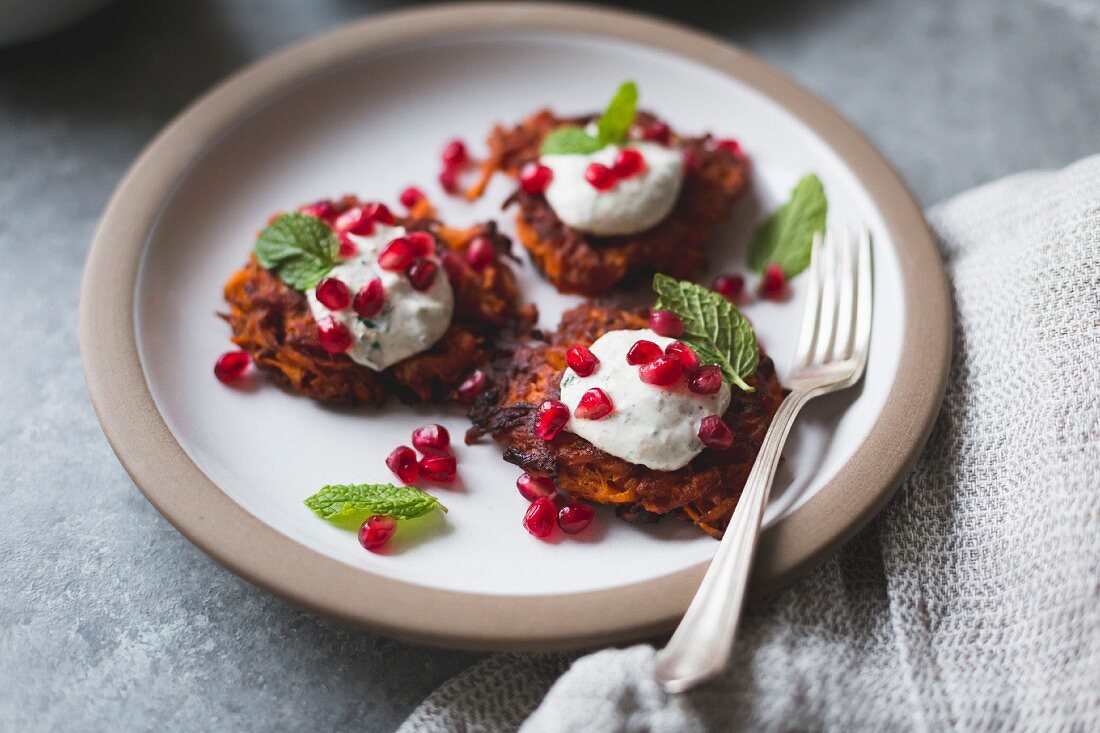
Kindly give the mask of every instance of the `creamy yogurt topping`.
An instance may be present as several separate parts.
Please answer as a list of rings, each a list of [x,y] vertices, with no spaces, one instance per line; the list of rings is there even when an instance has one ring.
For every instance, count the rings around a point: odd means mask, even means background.
[[[581,377],[567,367],[560,382],[561,401],[569,407],[571,416],[565,429],[587,440],[599,449],[631,463],[643,465],[655,470],[670,471],[682,468],[705,448],[697,435],[700,422],[707,415],[723,415],[731,400],[731,386],[724,382],[717,393],[708,395],[692,393],[683,380],[673,388],[658,387],[640,381],[638,366],[626,364],[626,353],[638,339],[650,340],[663,348],[677,339],[661,336],[649,329],[611,331],[598,338],[589,348],[601,362],[589,377]],[[583,394],[593,387],[603,388],[614,404],[614,412],[599,420],[580,419],[572,416]]]
[[[561,154],[541,156],[540,163],[552,169],[553,177],[545,192],[546,200],[562,222],[575,229],[597,235],[622,235],[640,232],[655,226],[671,212],[679,195],[683,179],[684,167],[681,151],[654,143],[638,141],[624,146],[610,145],[590,154]],[[610,168],[622,147],[635,149],[643,155],[647,168],[642,173],[621,179],[610,190],[600,191],[585,180],[585,171],[591,163],[600,163]]]
[[[312,315],[317,321],[330,316],[347,327],[353,335],[352,346],[347,353],[354,361],[376,371],[380,371],[404,359],[428,349],[446,332],[450,324],[454,307],[453,290],[441,267],[428,291],[414,289],[405,274],[383,270],[377,263],[378,254],[388,242],[407,233],[401,226],[392,227],[376,224],[375,234],[366,236],[348,235],[358,248],[359,253],[333,268],[328,277],[337,278],[348,286],[353,297],[374,278],[380,278],[384,289],[385,299],[381,311],[369,319],[362,319],[351,306],[338,311],[331,311],[317,300],[315,288],[306,292]]]

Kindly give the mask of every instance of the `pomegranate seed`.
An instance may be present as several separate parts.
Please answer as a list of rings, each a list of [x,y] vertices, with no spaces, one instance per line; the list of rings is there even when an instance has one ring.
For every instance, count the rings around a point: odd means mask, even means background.
[[[745,283],[744,278],[739,275],[722,275],[715,278],[712,284],[712,289],[716,292],[722,295],[731,302],[735,302],[739,299],[743,292]]]
[[[458,175],[458,170],[451,168],[447,168],[440,172],[438,179],[441,186],[448,194],[457,194],[460,190]]]
[[[586,181],[595,188],[600,191],[606,191],[614,187],[617,182],[617,178],[613,170],[602,164],[598,163],[592,163],[586,168],[584,176]]]
[[[353,307],[357,315],[363,318],[371,318],[381,310],[385,296],[383,284],[379,278],[374,278],[361,288],[354,298]]]
[[[778,265],[773,263],[766,266],[760,286],[760,292],[763,297],[778,300],[783,298],[787,293],[787,284],[783,269]]]
[[[426,257],[434,254],[436,240],[430,233],[423,231],[413,231],[407,233],[405,237],[411,245],[414,255],[418,257]]]
[[[549,167],[533,162],[529,162],[522,167],[519,176],[520,185],[524,192],[533,195],[541,194],[547,189],[553,178],[553,172]]]
[[[703,365],[689,380],[689,389],[698,394],[712,394],[716,393],[720,390],[723,380],[722,374],[720,368],[716,365]]]
[[[557,519],[559,527],[567,534],[578,534],[588,527],[595,517],[595,511],[591,505],[578,502],[571,502],[560,509]]]
[[[563,429],[569,418],[569,409],[565,404],[557,400],[544,400],[537,409],[535,428],[535,434],[543,440],[548,441],[553,440]]]
[[[463,404],[472,404],[477,396],[485,387],[487,383],[487,379],[484,373],[480,370],[475,370],[459,385],[456,391],[459,401]]]
[[[390,209],[384,204],[377,202],[366,204],[363,208],[364,213],[371,221],[380,223],[387,226],[393,226],[396,220]]]
[[[703,444],[707,447],[722,450],[729,449],[733,443],[733,433],[717,414],[705,417],[701,422],[698,431],[698,436]]]
[[[330,354],[346,352],[352,345],[352,335],[348,328],[342,323],[337,321],[331,317],[327,317],[318,322],[318,338],[323,349]]]
[[[410,282],[414,289],[422,292],[428,290],[434,283],[439,266],[435,260],[421,257],[416,259],[410,267],[407,272]]]
[[[649,328],[659,335],[674,338],[679,338],[682,334],[684,330],[684,325],[682,321],[675,313],[665,310],[652,311],[649,317]]]
[[[371,235],[374,231],[374,222],[367,212],[365,207],[354,207],[341,214],[335,221],[335,227],[336,231],[359,235]]]
[[[676,384],[684,373],[684,367],[676,357],[662,356],[649,363],[642,365],[639,369],[639,375],[642,382],[661,387],[670,387]]]
[[[614,406],[609,396],[602,388],[591,388],[583,394],[574,413],[577,418],[595,420],[601,419],[614,412]]]
[[[655,122],[642,128],[641,133],[642,140],[656,142],[663,145],[669,145],[671,133],[669,127],[666,123],[660,122]]]
[[[321,280],[316,287],[315,294],[319,302],[330,310],[337,311],[348,307],[351,302],[351,294],[347,284],[336,278],[328,277]]]
[[[414,186],[409,186],[402,191],[399,198],[401,204],[407,208],[411,208],[420,201],[426,198],[425,194],[418,188]]]
[[[337,215],[337,211],[334,202],[327,199],[323,199],[302,207],[299,210],[301,213],[319,218],[327,223],[331,222]]]
[[[490,239],[484,236],[477,236],[471,240],[466,251],[466,262],[476,271],[480,271],[485,269],[495,258],[495,250]]]
[[[537,538],[546,538],[552,533],[557,513],[557,508],[553,500],[547,497],[542,497],[534,500],[528,508],[523,519],[523,525],[528,532]]]
[[[715,142],[716,148],[729,151],[737,160],[743,159],[744,155],[741,146],[738,141],[731,139],[720,139]]]
[[[382,269],[393,272],[405,272],[415,259],[414,246],[406,237],[398,237],[388,243],[378,256],[378,263]]]
[[[422,476],[432,481],[443,483],[448,483],[454,481],[456,477],[456,460],[453,455],[442,453],[425,455],[420,461],[419,469]]]
[[[355,256],[358,252],[358,248],[354,241],[344,232],[340,232],[337,234],[339,241],[339,245],[338,256],[345,259]]]
[[[458,282],[464,277],[467,271],[466,265],[462,258],[456,253],[448,250],[441,255],[441,264],[451,282]]]
[[[420,472],[415,451],[407,446],[402,445],[393,450],[386,459],[386,464],[399,480],[406,484],[410,484],[416,481]]]
[[[441,158],[445,166],[449,168],[453,168],[462,166],[468,162],[468,152],[464,142],[458,139],[454,139],[447,143],[442,152]]]
[[[644,339],[635,342],[626,354],[626,360],[628,364],[635,365],[648,364],[661,356],[662,351],[656,343]]]
[[[566,361],[569,367],[581,377],[586,377],[591,375],[600,363],[599,359],[592,353],[590,349],[584,346],[575,346],[568,350],[566,356]]]
[[[692,373],[699,367],[700,361],[697,355],[691,347],[681,342],[677,341],[668,345],[664,352],[666,356],[677,358],[688,373]]]
[[[246,351],[231,351],[223,354],[216,361],[214,368],[214,373],[217,379],[225,384],[231,384],[243,376],[251,365],[251,357]]]
[[[619,151],[614,161],[612,171],[615,176],[620,179],[628,178],[639,174],[645,171],[646,167],[646,163],[642,154],[636,149],[627,148]]]
[[[702,163],[701,157],[697,151],[693,149],[685,149],[682,154],[682,158],[684,166],[687,172],[696,173],[701,169]]]
[[[358,534],[358,539],[361,545],[367,550],[374,551],[380,548],[388,542],[396,530],[397,520],[390,516],[376,515],[366,520],[360,528]]]
[[[552,480],[547,477],[532,476],[527,473],[522,473],[516,482],[517,488],[522,496],[529,501],[534,501],[540,498],[553,498],[556,494],[556,489]]]
[[[445,452],[450,448],[450,434],[444,426],[437,424],[428,424],[414,430],[412,434],[412,445],[423,453],[431,451]]]

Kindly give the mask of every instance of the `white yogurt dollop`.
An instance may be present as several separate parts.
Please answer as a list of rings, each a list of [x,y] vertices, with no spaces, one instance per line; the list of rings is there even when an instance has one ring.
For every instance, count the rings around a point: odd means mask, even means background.
[[[677,201],[683,180],[684,166],[681,151],[649,142],[632,142],[625,146],[639,151],[645,159],[647,169],[636,175],[621,179],[610,190],[600,191],[585,180],[585,171],[591,163],[600,163],[610,168],[622,147],[611,145],[589,154],[543,155],[539,162],[552,170],[553,177],[545,192],[548,203],[563,223],[577,230],[603,236],[631,234],[649,229],[668,216]]]
[[[592,376],[581,377],[567,367],[560,383],[561,401],[568,406],[572,415],[584,393],[597,386],[606,392],[614,405],[614,411],[603,419],[593,420],[570,417],[565,429],[587,440],[599,449],[631,463],[643,465],[655,470],[672,471],[685,466],[705,448],[697,436],[700,420],[709,415],[723,415],[731,400],[730,385],[724,382],[717,393],[708,395],[692,393],[683,380],[673,388],[659,387],[641,382],[638,366],[626,364],[626,353],[638,339],[650,340],[663,348],[676,340],[646,329],[610,331],[597,339],[590,348],[600,362]]]
[[[337,278],[349,287],[352,297],[375,278],[380,278],[384,289],[385,299],[381,311],[369,319],[360,318],[351,306],[338,311],[332,311],[318,301],[314,288],[306,292],[312,315],[317,321],[330,316],[347,327],[353,335],[353,343],[347,354],[356,362],[376,371],[380,371],[402,360],[427,349],[442,337],[450,325],[454,307],[453,290],[441,266],[430,289],[422,292],[415,289],[405,274],[383,270],[377,263],[378,254],[390,241],[407,233],[403,226],[392,227],[376,224],[375,234],[367,236],[349,235],[358,247],[359,253],[333,268],[328,277]]]

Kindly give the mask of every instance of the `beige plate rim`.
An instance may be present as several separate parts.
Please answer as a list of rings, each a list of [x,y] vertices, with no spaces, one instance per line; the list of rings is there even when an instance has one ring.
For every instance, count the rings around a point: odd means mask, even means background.
[[[447,5],[394,13],[351,24],[281,51],[241,71],[203,96],[166,127],[140,156],[115,191],[98,228],[86,264],[80,304],[80,344],[90,395],[106,436],[128,473],[153,505],[185,536],[230,570],[297,605],[384,634],[436,645],[489,650],[528,650],[579,647],[621,641],[667,630],[684,610],[705,569],[705,564],[644,583],[589,592],[551,596],[492,596],[434,589],[369,573],[313,551],[268,526],[231,500],[187,457],[159,414],[140,365],[134,318],[135,286],[142,252],[163,203],[186,169],[226,128],[275,95],[312,76],[384,49],[453,33],[506,29],[593,33],[672,52],[732,76],[776,100],[829,144],[871,194],[895,242],[905,287],[905,335],[897,374],[889,398],[870,433],[838,474],[807,503],[763,533],[754,582],[757,591],[785,583],[849,539],[882,508],[909,470],[927,439],[942,399],[950,356],[951,311],[946,279],[935,244],[918,207],[895,172],[866,139],[821,100],[757,59],[709,36],[663,21],[624,12],[554,4],[508,3]]]

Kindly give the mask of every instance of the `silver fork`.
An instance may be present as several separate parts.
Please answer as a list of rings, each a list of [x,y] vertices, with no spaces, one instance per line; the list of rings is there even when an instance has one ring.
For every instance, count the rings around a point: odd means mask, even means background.
[[[781,404],[769,428],[734,513],[698,591],[671,640],[656,658],[655,676],[669,694],[683,692],[705,682],[724,671],[730,659],[763,516],[784,442],[800,409],[812,398],[850,387],[862,377],[867,358],[872,318],[872,263],[869,231],[861,227],[857,234],[848,229],[815,235],[800,337],[788,386],[791,391]]]

